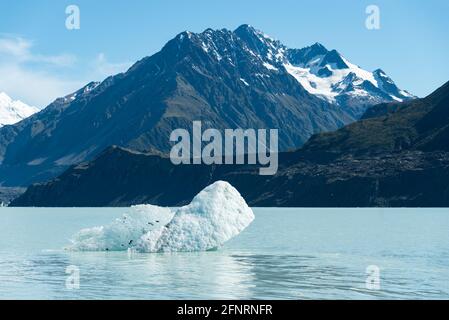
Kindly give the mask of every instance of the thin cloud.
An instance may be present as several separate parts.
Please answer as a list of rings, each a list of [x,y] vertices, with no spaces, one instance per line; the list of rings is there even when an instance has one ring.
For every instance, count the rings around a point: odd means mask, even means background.
[[[31,42],[25,40],[19,37],[15,38],[7,37],[2,37],[4,38],[0,38],[0,54],[8,55],[19,59],[20,60],[29,55],[29,51],[32,45]]]
[[[126,71],[131,66],[130,62],[115,63],[109,61],[104,53],[99,53],[90,63],[86,63],[85,67],[89,67],[84,75],[74,77],[70,71],[76,67],[82,70],[82,66],[74,55],[69,54],[49,55],[45,55],[35,52],[35,46],[33,41],[14,35],[6,35],[0,34],[0,86],[0,92],[3,91],[15,99],[19,99],[28,104],[33,105],[39,108],[43,108],[59,97],[72,93],[91,81],[95,81],[102,80],[111,75]]]
[[[67,54],[53,55],[43,55],[34,51],[34,42],[19,36],[5,35],[0,35],[0,78],[0,91],[3,91],[15,99],[19,99],[28,104],[41,108],[46,106],[57,97],[66,95],[82,85],[80,81],[64,78],[59,75],[62,68],[72,67],[76,63],[77,59],[74,55]],[[54,70],[51,72],[46,70]]]
[[[94,70],[94,77],[101,79],[103,79],[111,75],[114,75],[126,71],[133,64],[130,62],[126,62],[114,63],[109,61],[104,53],[99,53],[95,59],[93,68]]]
[[[67,95],[68,94],[83,86],[84,82],[73,80],[60,78],[60,77],[41,71],[30,70],[19,65],[9,65],[0,63],[0,73],[3,77],[0,77],[0,91],[3,91],[15,99],[19,99],[27,104],[35,106],[39,108],[43,108],[52,102],[55,98]]]
[[[31,41],[20,37],[13,37],[9,36],[0,38],[0,55],[5,59],[11,61],[11,60],[15,61],[19,63],[26,63],[30,62],[35,63],[44,63],[59,66],[65,67],[73,65],[76,61],[76,56],[68,54],[52,55],[48,55],[36,54],[32,52],[32,48],[35,44]]]

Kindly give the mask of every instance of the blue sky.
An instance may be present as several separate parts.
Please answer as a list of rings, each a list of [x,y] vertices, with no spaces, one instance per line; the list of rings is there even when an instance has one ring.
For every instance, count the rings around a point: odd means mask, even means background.
[[[14,98],[39,107],[45,106],[55,98],[72,92],[91,80],[101,80],[108,75],[123,71],[138,59],[155,53],[170,39],[183,30],[200,32],[209,27],[234,29],[241,24],[248,23],[281,41],[289,47],[303,47],[319,41],[330,49],[335,48],[352,62],[370,71],[380,67],[395,80],[400,87],[424,97],[449,79],[449,64],[447,60],[449,50],[448,31],[449,0],[375,0],[367,1],[345,0],[341,1],[321,0],[308,1],[294,0],[265,1],[261,0],[229,0],[225,1],[205,0],[135,0],[129,1],[107,0],[21,0],[0,2],[0,91],[5,91]],[[65,27],[65,8],[71,4],[79,5],[81,15],[81,29],[69,31]],[[381,17],[381,30],[369,30],[365,28],[365,8],[371,4],[379,5]]]

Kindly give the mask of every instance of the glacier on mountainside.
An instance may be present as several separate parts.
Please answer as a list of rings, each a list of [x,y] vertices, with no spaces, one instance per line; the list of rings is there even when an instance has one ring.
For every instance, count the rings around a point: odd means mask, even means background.
[[[205,251],[218,249],[226,242],[240,233],[254,221],[254,214],[236,189],[226,182],[218,181],[204,189],[194,198],[190,204],[174,211],[170,209],[149,205],[141,205],[132,207],[130,212],[108,225],[81,230],[71,239],[72,244],[66,249],[76,251],[118,251],[135,250],[139,252],[182,252]]]
[[[7,125],[11,125],[16,123],[26,118],[39,111],[37,107],[30,106],[18,100],[14,100],[9,97],[6,93],[0,91],[0,127]]]
[[[270,71],[276,71],[283,68],[300,83],[303,88],[310,93],[326,101],[345,107],[350,107],[362,105],[374,105],[379,103],[396,101],[400,102],[417,98],[405,90],[399,89],[393,81],[380,69],[370,72],[352,63],[335,50],[329,50],[319,43],[300,49],[292,49],[285,46],[279,41],[272,38],[248,25],[242,25],[235,32],[238,36],[246,40],[252,46],[246,48],[254,57],[259,59],[263,62],[263,66]],[[361,116],[367,108],[354,107],[362,110],[353,110],[355,116]],[[209,43],[208,46],[214,47]]]

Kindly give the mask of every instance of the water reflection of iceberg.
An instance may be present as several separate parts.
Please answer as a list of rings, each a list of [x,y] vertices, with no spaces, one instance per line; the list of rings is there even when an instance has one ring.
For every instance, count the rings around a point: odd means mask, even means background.
[[[197,195],[188,206],[182,207],[174,212],[170,209],[147,205],[143,205],[132,207],[130,212],[106,226],[97,227],[81,230],[74,237],[71,245],[68,249],[76,251],[117,251],[136,250],[142,252],[179,252],[204,251],[217,249],[227,241],[242,232],[254,219],[254,214],[236,189],[226,182],[219,181],[206,188]]]

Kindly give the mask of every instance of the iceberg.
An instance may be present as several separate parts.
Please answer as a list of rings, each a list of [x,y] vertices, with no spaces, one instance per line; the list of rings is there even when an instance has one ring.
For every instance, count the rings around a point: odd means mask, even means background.
[[[149,205],[132,206],[130,212],[108,225],[81,230],[71,239],[72,244],[67,249],[77,251],[120,251],[133,250],[150,253],[163,252],[186,252],[215,250],[219,248],[226,242],[239,234],[251,224],[255,217],[251,209],[236,189],[228,183],[223,181],[218,181],[204,189],[194,198],[190,204],[174,211],[169,208],[165,208]]]

